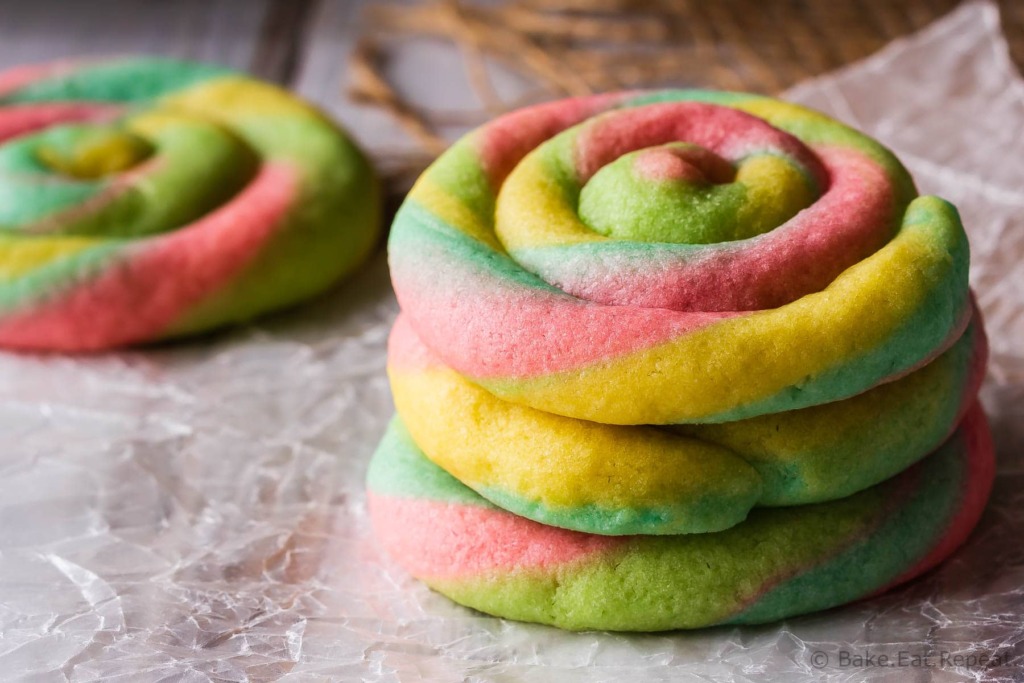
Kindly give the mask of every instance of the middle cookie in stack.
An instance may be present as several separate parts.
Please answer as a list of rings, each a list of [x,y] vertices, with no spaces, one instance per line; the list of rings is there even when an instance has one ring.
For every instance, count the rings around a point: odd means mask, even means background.
[[[967,291],[968,245],[954,208],[935,197],[919,197],[900,162],[876,142],[815,112],[767,98],[727,93],[675,91],[569,100],[513,113],[465,137],[426,171],[397,215],[389,246],[393,278],[403,312],[391,335],[389,370],[398,416],[370,467],[370,506],[379,539],[409,571],[455,600],[490,613],[573,628],[658,629],[765,621],[840,604],[905,580],[938,563],[966,538],[985,504],[993,470],[987,427],[975,400],[987,357],[984,333]]]

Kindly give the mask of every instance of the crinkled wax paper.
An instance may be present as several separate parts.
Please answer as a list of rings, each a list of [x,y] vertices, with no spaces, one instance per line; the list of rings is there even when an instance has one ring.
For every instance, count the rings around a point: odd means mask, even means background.
[[[1024,651],[1024,202],[1024,87],[1009,61],[994,6],[970,3],[923,32],[855,66],[798,87],[791,95],[876,135],[906,160],[924,190],[945,196],[959,205],[974,246],[973,278],[988,320],[994,355],[985,397],[997,437],[1000,472],[991,506],[970,543],[938,572],[881,598],[776,625],[653,635],[575,634],[488,618],[452,604],[410,579],[382,557],[368,534],[363,492],[364,467],[392,410],[383,368],[386,331],[396,312],[383,255],[330,296],[247,329],[163,348],[84,358],[0,354],[0,679],[9,680],[241,681],[245,680],[504,681],[806,680],[857,681],[1021,680]],[[898,662],[900,651],[933,664],[890,668],[870,665],[883,653]]]

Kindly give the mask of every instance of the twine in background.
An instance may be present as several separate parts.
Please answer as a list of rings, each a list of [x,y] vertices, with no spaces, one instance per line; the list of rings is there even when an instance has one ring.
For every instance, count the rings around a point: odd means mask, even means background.
[[[349,96],[357,102],[377,107],[392,116],[418,144],[420,152],[379,160],[388,176],[402,188],[450,143],[439,131],[446,126],[476,126],[500,113],[542,100],[614,90],[665,86],[718,88],[776,94],[798,82],[869,55],[897,37],[918,29],[956,6],[958,0],[906,0],[900,4],[882,0],[850,0],[842,2],[735,0],[712,2],[689,0],[423,0],[416,2],[380,2],[366,5],[363,18],[364,30],[349,63]],[[386,66],[396,43],[418,39],[440,40],[455,45],[463,57],[467,78],[481,105],[472,111],[439,111],[409,101],[386,77]],[[501,98],[493,84],[487,63],[502,64],[536,86],[512,102]],[[1024,3],[1003,2],[1003,19],[1018,61],[1024,50]]]

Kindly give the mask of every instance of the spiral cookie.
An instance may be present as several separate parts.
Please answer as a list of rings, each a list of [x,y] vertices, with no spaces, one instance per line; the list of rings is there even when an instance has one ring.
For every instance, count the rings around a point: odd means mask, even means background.
[[[158,59],[132,59],[89,63],[63,63],[15,69],[0,75],[0,346],[23,349],[94,350],[197,333],[287,306],[324,290],[365,260],[378,235],[379,190],[367,160],[345,135],[320,112],[279,88],[217,67]]]
[[[954,208],[936,197],[917,197],[903,167],[881,145],[827,118],[794,105],[758,97],[683,91],[641,96],[615,95],[556,103],[514,113],[462,139],[423,174],[398,213],[388,242],[392,279],[403,311],[420,338],[447,365],[500,398],[552,413],[610,424],[659,424],[726,421],[807,407],[852,396],[927,362],[958,338],[971,312],[967,287],[968,243]],[[585,191],[606,171],[612,175],[598,194],[610,195],[615,178],[627,174],[614,198],[622,205],[652,204],[626,236],[648,227],[657,241],[672,237],[679,243],[620,239],[592,230],[573,206],[586,207]],[[658,193],[698,197],[681,205],[705,221],[698,237],[719,231],[726,241],[694,244],[689,234],[667,235],[644,216],[659,212]],[[727,192],[716,193],[715,175],[673,153],[679,140],[707,148],[709,157],[736,170]],[[564,286],[540,261],[580,273]],[[775,227],[748,218],[767,213],[786,221]],[[672,224],[684,211],[671,210],[665,220]],[[753,208],[743,211],[748,197],[758,198]]]
[[[984,331],[967,286],[969,248],[955,208],[937,197],[920,197],[901,163],[876,141],[808,109],[759,96],[699,91],[617,94],[558,102],[511,113],[461,139],[423,174],[396,216],[388,245],[393,281],[402,312],[390,336],[388,370],[398,415],[370,467],[371,513],[383,544],[414,574],[457,600],[492,613],[579,628],[658,629],[768,620],[849,601],[922,571],[953,550],[972,528],[987,495],[992,471],[988,430],[976,400],[988,355]],[[718,588],[705,570],[717,565],[728,575]],[[872,569],[854,578],[840,575],[862,561]],[[946,511],[941,519],[924,519],[927,509]],[[670,580],[666,572],[674,565],[689,568]],[[576,570],[588,577],[567,589]],[[837,534],[813,542],[832,524]],[[577,595],[559,608],[562,593]]]
[[[498,399],[440,363],[418,339],[402,317],[392,331],[388,367],[393,395],[402,426],[428,458],[485,498],[511,512],[550,525],[599,534],[672,534],[720,531],[741,522],[753,506],[799,505],[842,498],[894,476],[935,449],[946,439],[978,394],[987,357],[987,346],[981,324],[972,324],[958,342],[933,362],[911,374],[844,401],[728,423],[685,425],[671,432],[651,426],[623,427],[563,417]]]
[[[495,507],[424,458],[399,425],[391,428],[370,466],[369,504],[376,536],[411,574],[458,602],[495,615],[574,629],[658,630],[766,622],[827,608],[873,594],[915,577],[939,563],[965,540],[984,508],[994,474],[992,446],[983,414],[976,403],[951,439],[923,461],[894,478],[850,497],[815,505],[755,510],[746,521],[718,533],[665,536],[599,536],[542,525]]]

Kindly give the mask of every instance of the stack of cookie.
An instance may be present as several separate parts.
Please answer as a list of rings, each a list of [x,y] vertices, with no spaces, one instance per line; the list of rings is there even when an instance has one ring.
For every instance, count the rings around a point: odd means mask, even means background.
[[[368,483],[372,521],[380,542],[409,572],[458,602],[495,615],[577,629],[656,630],[768,621],[830,607],[876,593],[931,569],[965,540],[983,510],[995,469],[988,427],[976,400],[987,354],[984,331],[968,289],[969,245],[954,207],[935,197],[920,197],[900,161],[877,142],[816,112],[760,96],[704,91],[611,94],[552,103],[509,114],[461,139],[423,174],[396,217],[389,244],[393,283],[402,309],[389,346],[389,374],[398,413],[371,464]]]

